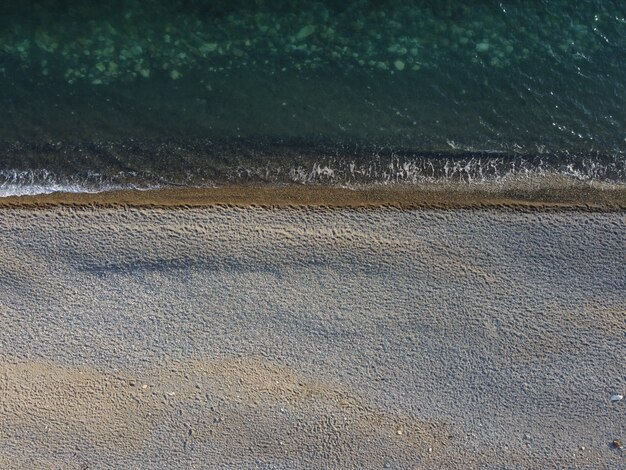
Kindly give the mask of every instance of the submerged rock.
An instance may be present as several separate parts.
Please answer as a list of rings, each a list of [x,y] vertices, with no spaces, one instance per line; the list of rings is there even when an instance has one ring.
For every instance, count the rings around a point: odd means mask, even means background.
[[[401,71],[405,69],[405,63],[401,60],[396,60],[394,63],[394,67],[399,71]]]
[[[316,30],[316,26],[314,25],[308,25],[303,27],[298,31],[298,32],[295,37],[295,39],[299,41],[305,39],[313,34]]]

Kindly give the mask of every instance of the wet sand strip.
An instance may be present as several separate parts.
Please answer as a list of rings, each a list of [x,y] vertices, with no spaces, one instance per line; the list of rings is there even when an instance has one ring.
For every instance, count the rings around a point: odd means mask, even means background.
[[[263,207],[286,208],[308,207],[321,208],[350,208],[359,209],[387,207],[402,209],[466,209],[497,208],[530,211],[574,210],[578,211],[607,212],[626,210],[626,185],[598,185],[556,182],[551,184],[477,184],[383,185],[347,187],[292,185],[229,185],[206,188],[181,187],[149,190],[117,190],[94,193],[82,193],[60,192],[49,194],[26,196],[13,196],[0,198],[0,208],[47,208],[53,206],[86,207],[182,208],[224,206],[231,207]]]

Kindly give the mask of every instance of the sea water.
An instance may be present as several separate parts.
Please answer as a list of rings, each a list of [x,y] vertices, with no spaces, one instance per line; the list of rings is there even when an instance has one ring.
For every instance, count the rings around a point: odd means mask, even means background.
[[[391,182],[411,184],[444,180],[472,182],[536,175],[557,175],[587,181],[626,183],[626,2],[616,0],[446,1],[347,0],[343,1],[212,1],[190,0],[94,1],[51,0],[30,2],[5,2],[0,5],[0,194],[11,194],[68,189],[83,191],[120,187],[200,186],[231,182],[280,182],[342,184]]]

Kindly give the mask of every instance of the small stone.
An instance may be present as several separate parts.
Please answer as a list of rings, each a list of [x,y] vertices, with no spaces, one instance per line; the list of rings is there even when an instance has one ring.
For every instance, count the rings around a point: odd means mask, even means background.
[[[399,71],[401,71],[405,69],[405,63],[401,60],[396,60],[394,63],[395,68]]]
[[[199,49],[199,51],[203,54],[207,54],[211,52],[213,52],[218,48],[218,44],[216,43],[206,43],[202,45],[201,45]]]
[[[299,30],[295,37],[298,41],[305,39],[313,34],[316,30],[316,26],[314,25],[306,25]]]
[[[611,402],[617,402],[622,400],[623,399],[623,395],[619,394],[615,394],[611,396],[610,399]]]
[[[408,52],[406,48],[396,44],[391,46],[387,49],[388,51],[389,52],[401,55],[405,55]]]
[[[134,379],[130,379],[128,383],[129,383],[129,385],[133,387],[136,386],[136,381]]]
[[[476,51],[480,53],[483,53],[488,51],[490,46],[489,43],[485,42],[481,42],[476,45]]]
[[[142,387],[144,390],[148,388],[148,385],[147,384],[143,384]]]
[[[581,451],[585,451],[586,450],[585,446],[581,446],[580,449]]]
[[[401,430],[397,430],[397,434],[400,435],[404,434],[403,433],[403,431]]]
[[[623,448],[622,443],[620,439],[614,439],[612,442],[613,447],[617,449],[621,449]]]

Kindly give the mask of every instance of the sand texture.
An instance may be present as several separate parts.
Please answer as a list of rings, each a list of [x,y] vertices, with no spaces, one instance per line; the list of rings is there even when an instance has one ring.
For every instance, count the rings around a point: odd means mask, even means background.
[[[200,468],[430,468],[461,469],[574,468],[615,469],[625,466],[623,452],[610,444],[615,439],[626,441],[624,400],[612,403],[609,397],[626,389],[626,214],[619,210],[601,212],[496,210],[290,209],[203,207],[180,209],[125,207],[67,207],[41,206],[0,208],[0,469]]]

